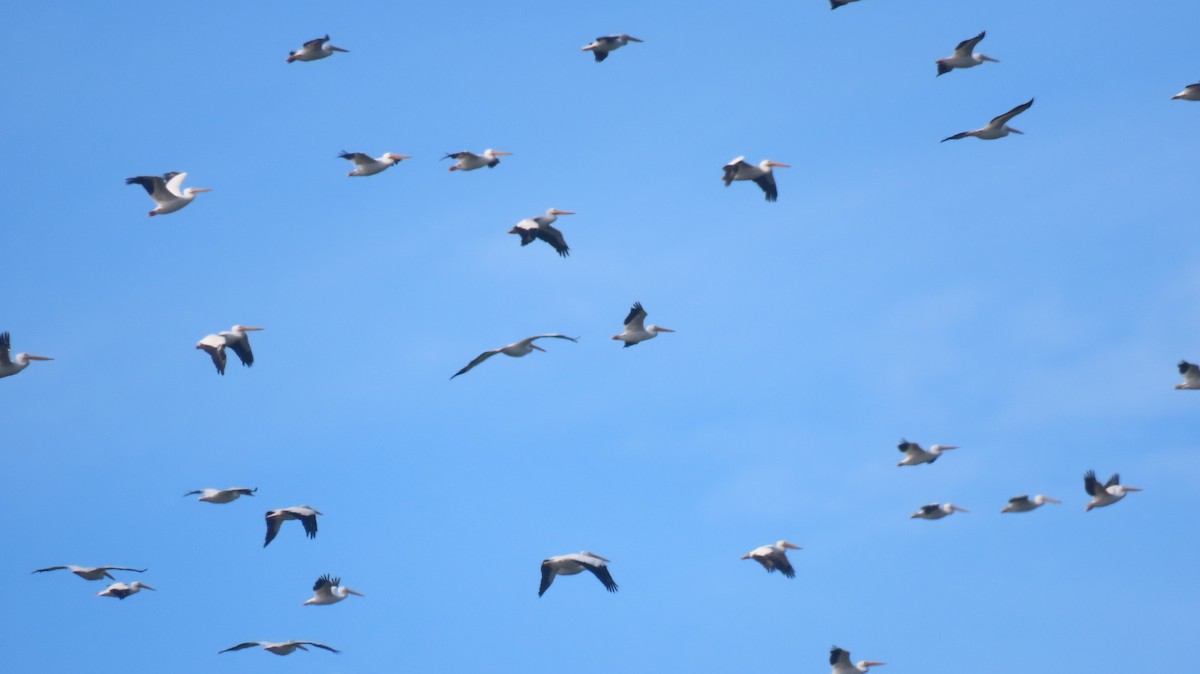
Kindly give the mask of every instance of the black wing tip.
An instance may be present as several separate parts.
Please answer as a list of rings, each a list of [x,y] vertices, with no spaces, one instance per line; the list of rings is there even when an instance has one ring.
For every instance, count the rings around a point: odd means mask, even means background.
[[[608,56],[608,52],[606,51],[593,50],[593,54],[596,62],[597,63],[603,62]]]
[[[937,77],[947,73],[954,69],[953,68],[944,64],[938,64],[938,68]]]
[[[1192,367],[1192,364],[1185,360],[1181,360],[1178,365],[1178,367],[1180,374],[1186,374],[1189,368]],[[0,335],[0,345],[7,346],[6,339],[7,333],[4,333],[4,335]]]

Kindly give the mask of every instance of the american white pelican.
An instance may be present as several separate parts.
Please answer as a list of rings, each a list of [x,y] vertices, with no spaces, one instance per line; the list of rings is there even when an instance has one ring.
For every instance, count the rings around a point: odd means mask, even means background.
[[[747,163],[744,156],[739,156],[724,166],[723,182],[727,188],[733,181],[753,180],[763,191],[767,201],[772,202],[777,201],[778,193],[773,173],[773,168],[790,168],[790,165],[780,163],[769,160],[763,160],[757,165],[752,165]]]
[[[10,355],[11,347],[10,332],[1,332],[0,337],[0,378],[6,377],[17,374],[26,368],[31,361],[50,361],[54,358],[23,353],[18,353],[14,357]]]
[[[322,59],[332,55],[333,52],[344,52],[348,53],[348,50],[328,44],[330,37],[328,34],[326,36],[305,42],[300,50],[289,52],[288,63],[295,61],[312,61]]]
[[[998,60],[980,53],[972,53],[978,44],[986,35],[986,30],[974,37],[960,42],[956,47],[952,56],[937,60],[937,75],[940,76],[954,69],[965,69],[979,65],[986,61],[999,62]]]
[[[144,573],[147,569],[138,569],[126,567],[107,566],[97,567],[84,567],[72,565],[56,566],[34,570],[32,573],[39,573],[57,570],[69,570],[75,575],[85,580],[94,581],[106,578],[113,580],[116,578],[108,572],[113,570],[122,571],[128,571],[140,573]]]
[[[210,355],[219,374],[224,375],[226,363],[226,348],[232,349],[246,368],[254,365],[254,357],[247,332],[260,331],[264,328],[235,325],[229,331],[208,335],[196,344],[196,349],[203,350]]]
[[[350,595],[366,596],[359,592],[340,585],[340,578],[332,578],[329,574],[325,574],[316,581],[313,587],[314,597],[305,601],[302,605],[328,605],[340,602]]]
[[[849,652],[836,646],[831,648],[830,657],[830,663],[832,666],[832,674],[864,674],[868,671],[870,667],[885,665],[887,663],[875,661],[860,661],[856,664],[852,664]]]
[[[840,7],[859,0],[830,0],[831,4],[831,9],[835,10]]]
[[[609,560],[586,550],[582,552],[548,558],[541,563],[541,579],[538,594],[540,598],[550,586],[556,575],[574,575],[586,570],[595,575],[609,592],[616,592],[618,588],[606,566]]]
[[[1200,101],[1200,83],[1196,83],[1187,86],[1180,92],[1172,97],[1172,100]]]
[[[592,51],[594,56],[595,62],[599,63],[603,61],[608,57],[609,53],[631,42],[636,42],[640,43],[645,41],[625,34],[616,35],[602,36],[595,39],[595,41],[583,47],[581,51]]]
[[[775,544],[762,546],[742,556],[741,559],[752,559],[758,562],[769,572],[773,572],[778,569],[786,578],[795,578],[795,572],[786,554],[786,550],[791,549],[799,550],[803,548],[784,540],[779,540]]]
[[[511,152],[497,151],[489,148],[480,155],[467,151],[446,154],[443,158],[454,158],[457,162],[449,168],[449,172],[460,171],[469,171],[485,167],[493,168],[500,163],[499,156],[510,156]]]
[[[315,642],[307,641],[292,641],[276,643],[268,642],[259,642],[247,642],[219,651],[218,654],[260,646],[265,650],[274,654],[282,656],[288,655],[297,650],[308,651],[304,646],[311,646],[319,648],[335,653],[340,653],[340,651],[329,646]]]
[[[354,177],[375,175],[399,163],[403,160],[411,158],[410,156],[391,153],[386,153],[378,158],[372,158],[362,152],[349,153],[343,150],[338,157],[354,162],[355,168],[346,175]]]
[[[965,509],[950,503],[942,504],[934,503],[922,506],[919,511],[910,515],[910,518],[918,518],[930,520],[935,520],[940,519],[952,514],[956,511],[961,512],[970,512]]]
[[[550,208],[542,215],[523,220],[516,224],[508,233],[520,235],[522,247],[527,245],[536,239],[540,239],[551,245],[560,256],[565,257],[569,255],[569,248],[561,232],[550,225],[557,220],[558,215],[572,215],[576,213]]]
[[[924,463],[932,463],[936,461],[943,451],[948,450],[957,449],[957,446],[952,446],[935,444],[930,447],[929,451],[922,449],[918,443],[913,443],[906,440],[902,439],[898,446],[899,450],[906,455],[904,459],[899,462],[896,466],[903,466],[918,465]]]
[[[467,372],[489,358],[500,353],[513,357],[522,357],[536,350],[546,352],[543,348],[536,345],[533,341],[544,338],[557,338],[577,342],[579,338],[573,338],[560,334],[544,334],[530,337],[497,349],[485,351],[449,378],[452,379]]]
[[[300,520],[308,538],[312,539],[316,537],[318,527],[317,522],[317,516],[323,514],[309,506],[303,505],[268,511],[265,516],[267,529],[265,541],[263,547],[265,548],[277,535],[283,522],[290,520]]]
[[[118,582],[112,584],[103,591],[96,594],[99,596],[115,597],[121,600],[139,592],[141,589],[156,591],[156,589],[139,581],[135,581],[129,584]]]
[[[235,487],[221,490],[211,488],[189,491],[183,495],[184,497],[197,494],[202,494],[197,500],[203,502],[218,504],[223,504],[231,502],[237,499],[241,496],[253,496],[258,488],[250,488]]]
[[[1178,365],[1178,369],[1180,373],[1186,379],[1181,383],[1174,386],[1175,390],[1200,390],[1200,367],[1185,360],[1181,360]],[[3,359],[3,342],[0,340],[0,359]],[[2,366],[2,360],[0,360],[0,376],[4,376]]]
[[[654,325],[644,326],[644,321],[648,314],[639,302],[635,302],[624,321],[625,327],[623,333],[612,336],[612,340],[619,340],[624,342],[624,349],[655,337],[661,332],[674,332],[674,330]]]
[[[1023,132],[1006,125],[1010,120],[1032,106],[1034,98],[1029,101],[1020,105],[1005,113],[992,119],[986,126],[976,130],[959,133],[943,139],[942,142],[970,137],[974,137],[984,140],[998,139],[1013,133],[1023,134]]]
[[[156,208],[148,212],[148,216],[153,216],[172,213],[181,209],[193,201],[195,194],[213,191],[209,188],[186,188],[181,191],[181,187],[188,174],[184,172],[168,172],[161,177],[155,176],[139,176],[126,179],[126,184],[138,184],[144,188],[156,204]]]
[[[1027,495],[1021,495],[1009,499],[1008,505],[1003,508],[1001,513],[1018,512],[1028,512],[1037,509],[1046,503],[1061,504],[1062,501],[1039,494],[1031,498]]]
[[[1097,507],[1104,507],[1116,503],[1125,497],[1127,493],[1141,491],[1143,489],[1120,485],[1119,473],[1114,473],[1107,482],[1102,485],[1097,479],[1094,471],[1089,470],[1085,475],[1084,480],[1085,491],[1094,498],[1085,508],[1085,512]]]

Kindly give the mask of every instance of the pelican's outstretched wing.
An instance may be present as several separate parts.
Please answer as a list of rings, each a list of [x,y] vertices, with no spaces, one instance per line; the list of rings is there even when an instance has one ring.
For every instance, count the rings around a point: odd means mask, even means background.
[[[452,379],[469,371],[489,358],[501,352],[499,348],[494,350],[485,351],[449,378]]]

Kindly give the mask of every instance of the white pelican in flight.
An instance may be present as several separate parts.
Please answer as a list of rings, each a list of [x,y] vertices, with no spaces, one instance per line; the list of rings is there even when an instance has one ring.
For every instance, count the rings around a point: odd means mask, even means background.
[[[144,573],[147,569],[138,569],[126,567],[107,566],[97,567],[86,567],[71,565],[64,566],[55,566],[35,570],[31,573],[39,573],[57,570],[69,570],[75,575],[83,579],[90,581],[102,580],[104,577],[115,581],[115,577],[110,574],[109,571],[128,571],[140,573]]]
[[[830,0],[831,4],[831,9],[835,10],[840,7],[859,0]]]
[[[612,51],[624,46],[630,42],[636,42],[640,43],[645,41],[626,34],[612,35],[597,37],[594,42],[582,47],[581,51],[592,51],[596,63],[604,61]]]
[[[331,578],[329,574],[325,574],[316,581],[313,587],[314,597],[305,601],[302,605],[330,605],[342,601],[350,595],[366,596],[359,592],[340,585],[340,578]]]
[[[322,59],[332,55],[334,51],[348,53],[348,50],[328,44],[330,37],[328,34],[326,36],[305,42],[300,50],[289,52],[288,63],[295,61],[312,61]]]
[[[227,489],[221,490],[211,488],[189,491],[182,496],[186,497],[192,495],[201,494],[197,501],[219,504],[226,504],[238,499],[241,496],[253,496],[257,488],[232,487]]]
[[[520,235],[522,247],[527,245],[536,239],[541,239],[550,245],[562,257],[569,256],[569,250],[562,233],[551,225],[559,215],[573,215],[573,212],[550,208],[542,215],[523,220],[516,224],[508,233]]]
[[[978,44],[986,35],[986,30],[974,37],[960,42],[956,47],[952,56],[937,60],[937,75],[940,76],[954,69],[965,69],[979,65],[986,61],[999,62],[998,60],[980,53],[972,53]]]
[[[932,445],[928,451],[922,449],[918,443],[913,443],[906,440],[902,439],[898,446],[899,450],[906,455],[904,459],[899,462],[896,466],[903,466],[918,465],[924,463],[929,463],[931,464],[937,460],[943,451],[957,449],[957,446],[941,445],[938,444]]]
[[[541,579],[538,594],[540,598],[551,585],[556,575],[574,575],[586,570],[595,575],[609,592],[616,592],[618,587],[607,569],[608,559],[587,551],[548,558],[541,563]]]
[[[99,596],[115,597],[121,600],[139,592],[141,589],[156,591],[156,589],[148,585],[137,581],[128,584],[117,582],[112,584],[103,591],[96,594]]]
[[[942,504],[935,503],[922,506],[919,511],[910,515],[910,518],[918,518],[930,520],[937,520],[952,514],[956,511],[961,512],[970,512],[965,509],[950,503]]]
[[[411,158],[410,156],[391,153],[386,153],[378,158],[373,158],[363,153],[350,153],[343,150],[338,157],[354,162],[355,166],[347,175],[351,177],[368,176],[377,174],[399,163],[403,160]]]
[[[1085,491],[1092,497],[1092,501],[1085,506],[1085,512],[1097,507],[1104,507],[1116,503],[1122,499],[1130,492],[1140,491],[1143,489],[1120,485],[1120,474],[1114,473],[1107,482],[1102,485],[1097,479],[1094,471],[1089,470],[1085,475],[1084,480]]]
[[[534,350],[545,352],[543,348],[536,345],[533,341],[544,338],[557,338],[577,342],[579,338],[573,338],[560,334],[543,334],[529,337],[501,348],[485,351],[453,375],[450,380],[469,371],[492,356],[502,353],[512,357],[522,357],[529,354]]]
[[[480,155],[467,151],[446,154],[442,159],[451,158],[457,162],[449,168],[449,172],[460,171],[469,171],[485,167],[493,168],[500,163],[499,156],[510,156],[511,152],[497,151],[489,148]]]
[[[780,571],[786,578],[795,578],[795,572],[786,554],[787,549],[801,550],[802,548],[785,540],[779,540],[775,544],[762,546],[742,556],[741,559],[752,559],[758,562],[769,572]]]
[[[260,646],[265,650],[271,653],[282,656],[288,655],[297,650],[308,651],[304,646],[311,646],[329,651],[335,653],[340,653],[340,651],[329,646],[320,643],[308,641],[292,641],[276,643],[268,642],[259,642],[245,642],[218,652],[218,654]]]
[[[1185,360],[1181,360],[1178,365],[1178,370],[1185,380],[1181,383],[1174,386],[1175,390],[1200,390],[1200,367]],[[2,363],[4,342],[2,341],[6,334],[0,337],[0,376],[4,376]]]
[[[290,520],[300,520],[308,538],[312,539],[316,537],[318,527],[317,522],[317,516],[323,514],[309,506],[303,505],[268,511],[265,516],[267,529],[265,541],[263,547],[265,548],[277,535],[283,522]]]
[[[31,360],[50,361],[54,358],[23,353],[18,353],[14,357],[10,356],[11,346],[10,332],[1,332],[0,337],[0,378],[7,377],[18,373],[27,368]]]
[[[156,204],[156,208],[148,212],[148,216],[153,216],[172,213],[181,209],[193,201],[195,194],[213,191],[209,188],[192,188],[180,189],[188,174],[184,172],[168,172],[161,177],[155,176],[139,176],[126,179],[126,184],[138,184],[144,188]]]
[[[780,163],[765,159],[755,166],[746,162],[744,156],[738,156],[723,167],[724,171],[723,180],[726,188],[734,181],[752,180],[762,189],[768,202],[777,201],[778,193],[773,173],[773,168],[790,168],[790,165]]]
[[[984,140],[990,140],[1002,138],[1012,133],[1024,134],[1022,132],[1006,125],[1011,119],[1033,106],[1034,98],[1029,101],[1020,105],[1005,113],[992,119],[986,126],[976,130],[959,133],[943,139],[942,142],[970,137],[974,137]]]
[[[624,342],[624,348],[630,347],[647,340],[655,338],[661,332],[675,332],[674,330],[654,325],[644,326],[644,321],[648,314],[639,302],[635,302],[624,321],[625,327],[623,333],[612,336],[612,340],[619,340]]]
[[[196,349],[203,350],[210,355],[219,374],[224,375],[226,362],[226,348],[232,349],[246,368],[254,365],[254,357],[247,332],[264,330],[263,328],[235,325],[229,331],[208,335],[196,344]]]
[[[1039,494],[1031,498],[1027,495],[1021,495],[1009,499],[1008,505],[1003,508],[1001,513],[1011,513],[1028,512],[1037,509],[1046,503],[1061,504],[1062,501]]]
[[[856,664],[852,664],[849,652],[836,646],[831,648],[830,657],[830,663],[832,666],[832,674],[864,674],[872,667],[885,665],[887,663],[875,661],[860,661]]]
[[[1180,92],[1172,97],[1172,100],[1200,101],[1200,83],[1196,83],[1187,86]]]

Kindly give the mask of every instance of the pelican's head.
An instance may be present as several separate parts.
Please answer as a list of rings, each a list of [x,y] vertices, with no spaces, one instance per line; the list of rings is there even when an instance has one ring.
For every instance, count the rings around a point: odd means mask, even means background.
[[[775,547],[782,550],[789,549],[793,549],[798,550],[802,549],[801,546],[795,545],[785,540],[780,540],[776,542]]]
[[[210,188],[186,188],[184,191],[184,196],[193,196],[196,194],[206,192],[210,192],[213,190]]]
[[[143,589],[147,590],[156,591],[156,589],[150,586],[139,581],[135,581],[130,584],[130,589]]]
[[[1137,492],[1143,491],[1142,489],[1123,485],[1120,485],[1119,488],[1118,493]]]
[[[574,212],[566,211],[555,208],[551,208],[546,211],[546,214],[551,216],[568,215],[572,215],[576,213]]]
[[[939,453],[946,450],[951,450],[959,448],[958,446],[952,446],[935,444],[930,447],[930,452],[935,453]]]
[[[1023,135],[1023,132],[1017,129],[1007,126],[1003,127],[1010,133],[1014,133],[1018,134]]]
[[[294,643],[295,648],[308,652],[308,649],[302,644],[297,644],[299,643],[295,644]]]
[[[1034,500],[1040,504],[1044,503],[1061,504],[1063,501],[1042,495],[1037,495]]]
[[[398,163],[403,160],[411,158],[410,156],[392,153],[388,153],[384,156],[393,161],[394,163]]]
[[[584,550],[585,551],[581,551],[581,554],[595,558],[605,562],[609,562],[612,561],[593,552]]]
[[[327,44],[325,48],[330,51],[349,53],[349,50],[331,45]]]
[[[239,332],[260,331],[264,329],[260,327],[254,327],[238,325],[234,325],[231,331],[235,332]]]
[[[675,332],[675,330],[670,329],[656,325],[652,325],[647,328],[647,332],[651,332],[656,334],[660,332]]]
[[[885,662],[869,661],[859,661],[857,664],[858,669],[865,672],[871,667],[882,666],[887,664]]]
[[[942,506],[942,509],[948,513],[952,513],[956,511],[965,513],[970,511],[950,503],[946,503],[946,504]]]
[[[14,361],[19,363],[31,361],[50,361],[54,358],[43,356],[23,353],[19,353],[15,355]]]
[[[765,160],[760,163],[760,167],[764,170],[770,170],[773,168],[789,168],[792,166],[785,164],[781,163],[770,160]]]
[[[355,595],[356,596],[365,597],[365,595],[355,590],[349,588],[343,587],[342,590],[347,594]]]
[[[983,62],[999,62],[998,60],[988,56],[984,54],[975,54],[975,58],[976,58],[978,62],[982,63]]]
[[[620,36],[623,41],[630,42],[636,42],[641,43],[645,41],[626,34],[623,34]]]
[[[530,343],[530,347],[533,349],[540,351],[545,352],[545,349],[533,343]]]
[[[302,507],[306,508],[307,509],[312,510],[315,515],[320,515],[324,514],[320,512],[310,506],[306,504],[305,503]]]
[[[484,155],[489,157],[504,156],[509,156],[513,153],[504,151],[497,151],[490,148],[484,151]]]

